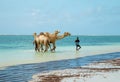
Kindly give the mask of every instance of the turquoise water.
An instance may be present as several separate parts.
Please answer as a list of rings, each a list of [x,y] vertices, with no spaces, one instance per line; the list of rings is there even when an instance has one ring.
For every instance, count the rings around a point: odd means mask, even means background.
[[[32,43],[33,39],[33,36],[29,35],[1,35],[0,38],[0,50],[7,50],[11,49],[9,50],[14,49],[14,50],[17,49],[24,49],[22,50],[26,49],[24,50],[32,49],[34,48]],[[120,44],[120,36],[78,36],[79,37],[81,42],[80,41],[81,46],[88,46],[103,45],[110,45],[115,44],[113,45],[118,44]],[[57,41],[56,44],[56,45],[60,47],[63,46],[61,47],[68,46],[74,46],[75,44],[74,45],[74,40],[75,40],[77,36],[70,36],[71,37],[67,37],[63,39]]]
[[[42,59],[41,55],[35,55],[36,53],[34,51],[34,47],[33,43],[32,43],[34,39],[32,35],[0,35],[0,62],[3,62],[0,65],[4,65],[3,66],[8,64],[8,62],[11,63],[17,62],[15,63],[20,64],[23,62],[21,61],[27,62],[34,61],[40,58],[41,60],[42,61],[47,60],[45,55],[44,59],[43,57]],[[82,47],[87,46],[96,46],[113,45],[120,45],[120,36],[78,36],[80,40],[80,44]],[[75,54],[75,45],[74,40],[75,40],[77,36],[68,36],[70,37],[66,37],[60,40],[56,41],[56,47],[57,45],[56,51],[52,57],[56,58],[54,57],[57,55],[62,55],[67,54],[65,55],[71,54]],[[54,53],[50,53],[50,51],[46,54],[52,54]],[[47,57],[49,58],[48,55]]]
[[[20,62],[26,62],[30,63],[30,61],[40,60],[41,61],[47,60],[51,59],[51,60],[57,57],[64,56],[64,55],[69,56],[72,54],[76,56],[75,53],[75,45],[74,40],[75,40],[77,36],[73,36],[67,37],[63,39],[57,41],[56,44],[57,48],[55,53],[51,53],[50,51],[44,54],[45,53],[36,53],[34,50],[34,46],[32,43],[34,38],[30,35],[1,35],[0,38],[0,68],[0,82],[25,82],[31,79],[32,75],[36,73],[45,71],[63,69],[75,67],[83,66],[95,61],[108,60],[106,59],[120,58],[120,52],[111,53],[107,54],[102,54],[95,56],[87,56],[79,58],[69,59],[60,60],[48,62],[31,64],[23,64]],[[104,46],[115,45],[119,46],[120,44],[120,36],[78,36],[80,39],[80,44],[82,47],[93,46]],[[6,67],[3,69],[2,70],[2,66],[6,65],[9,63],[14,63],[15,65],[16,66],[12,66]],[[20,65],[16,65],[16,62],[17,64],[21,64]],[[83,52],[79,52],[77,53],[81,53]],[[11,65],[13,64],[9,64]]]

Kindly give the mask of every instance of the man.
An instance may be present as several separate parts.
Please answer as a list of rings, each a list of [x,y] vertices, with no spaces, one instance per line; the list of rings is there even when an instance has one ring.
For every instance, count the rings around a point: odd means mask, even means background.
[[[75,41],[76,47],[76,51],[78,51],[81,47],[79,44],[80,41],[78,37],[77,38]]]

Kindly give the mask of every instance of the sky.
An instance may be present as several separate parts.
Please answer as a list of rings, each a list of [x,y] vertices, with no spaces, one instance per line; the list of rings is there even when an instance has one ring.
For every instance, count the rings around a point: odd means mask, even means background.
[[[120,0],[0,0],[0,35],[4,34],[13,35],[30,35],[34,33],[35,32],[39,33],[42,32],[53,32],[56,30],[60,30],[62,34],[64,32],[69,32],[73,35],[120,35]]]

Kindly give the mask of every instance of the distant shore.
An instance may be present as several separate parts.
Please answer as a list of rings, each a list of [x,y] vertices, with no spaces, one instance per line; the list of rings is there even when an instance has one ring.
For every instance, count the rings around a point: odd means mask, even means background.
[[[98,62],[92,63],[84,67],[85,66],[81,67],[77,67],[72,69],[58,70],[52,71],[45,73],[41,73],[34,75],[33,76],[33,80],[29,81],[32,82],[39,82],[39,81],[43,82],[47,82],[49,79],[49,82],[79,82],[77,81],[82,82],[101,82],[105,81],[108,82],[106,81],[113,82],[118,82],[120,80],[119,77],[120,79],[119,73],[120,75],[120,57],[119,59],[115,59],[102,61]],[[99,80],[97,79],[98,77],[99,79]],[[116,76],[116,80],[115,78]]]

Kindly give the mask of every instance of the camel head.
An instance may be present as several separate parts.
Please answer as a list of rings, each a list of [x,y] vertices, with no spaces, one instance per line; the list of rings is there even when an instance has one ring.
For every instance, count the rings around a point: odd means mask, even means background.
[[[33,33],[33,36],[36,37],[37,35],[37,33]]]
[[[64,36],[69,36],[72,35],[68,32],[64,32]]]

